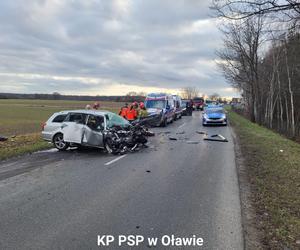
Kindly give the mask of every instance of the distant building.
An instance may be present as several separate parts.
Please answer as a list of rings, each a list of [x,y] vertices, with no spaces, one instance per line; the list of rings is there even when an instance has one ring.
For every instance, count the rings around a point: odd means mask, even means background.
[[[234,103],[241,103],[242,102],[242,98],[234,98],[236,97],[232,98],[231,102]]]

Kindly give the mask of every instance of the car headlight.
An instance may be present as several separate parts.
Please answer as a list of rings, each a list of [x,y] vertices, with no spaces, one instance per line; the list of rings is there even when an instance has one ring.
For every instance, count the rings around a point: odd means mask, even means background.
[[[203,117],[204,119],[208,119],[208,118],[207,114],[204,114]]]

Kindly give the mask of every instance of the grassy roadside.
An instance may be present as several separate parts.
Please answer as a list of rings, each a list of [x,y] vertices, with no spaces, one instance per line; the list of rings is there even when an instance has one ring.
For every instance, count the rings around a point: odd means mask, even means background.
[[[257,225],[259,230],[263,230],[264,234],[264,243],[266,248],[275,249],[282,249],[286,247],[293,249],[300,249],[300,148],[300,144],[285,138],[272,131],[251,122],[234,112],[230,111],[229,116],[230,121],[239,139],[241,149],[245,162],[250,182],[253,202],[256,208]]]
[[[22,135],[16,136],[12,138],[11,137],[6,141],[0,142],[0,161],[6,159],[10,157],[21,155],[26,153],[30,153],[36,151],[49,148],[51,147],[51,144],[50,144],[46,142],[41,139],[40,133],[34,133],[32,134]]]

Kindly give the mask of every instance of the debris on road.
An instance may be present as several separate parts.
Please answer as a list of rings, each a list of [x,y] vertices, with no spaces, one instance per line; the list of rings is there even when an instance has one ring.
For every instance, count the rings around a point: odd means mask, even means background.
[[[147,174],[148,173],[152,172],[150,170],[146,170]]]
[[[7,141],[9,139],[7,137],[3,136],[0,135],[0,141]]]
[[[169,137],[169,140],[177,140],[177,138],[173,137]]]
[[[196,131],[196,133],[200,134],[207,135],[207,133],[202,131]]]
[[[210,137],[205,137],[204,140],[213,141],[224,142],[228,142],[228,140],[223,136],[219,134],[213,134],[215,135],[211,135]]]
[[[199,144],[199,141],[187,141],[187,144]]]

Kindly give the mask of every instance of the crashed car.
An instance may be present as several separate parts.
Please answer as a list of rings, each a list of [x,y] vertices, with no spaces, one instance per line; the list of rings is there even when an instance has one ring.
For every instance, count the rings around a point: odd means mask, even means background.
[[[203,113],[202,120],[202,124],[203,126],[212,125],[222,125],[226,126],[227,124],[227,117],[226,113],[224,109],[219,107],[214,107],[212,108],[206,108],[204,112]]]
[[[51,141],[58,150],[66,150],[70,146],[86,146],[91,147],[104,148],[110,151],[109,146],[105,141],[105,135],[106,131],[115,126],[121,127],[125,127],[130,126],[129,122],[120,116],[114,113],[108,111],[88,110],[77,110],[75,111],[69,111],[66,116],[64,120],[52,131],[50,137],[48,133],[42,133],[42,138],[47,141]],[[47,130],[47,126],[51,126],[53,116],[51,116],[44,127],[44,130]]]

